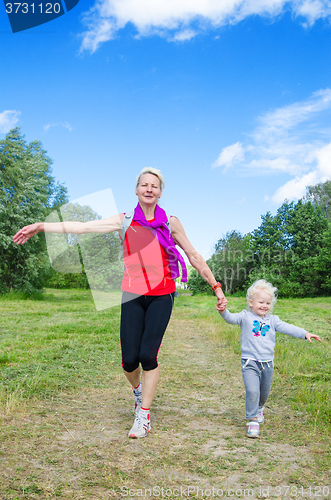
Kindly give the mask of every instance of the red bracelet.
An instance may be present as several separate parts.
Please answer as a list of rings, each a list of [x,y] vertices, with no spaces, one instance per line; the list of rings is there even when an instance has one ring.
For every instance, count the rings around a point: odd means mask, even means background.
[[[222,288],[222,286],[218,281],[213,287],[212,285],[212,290],[214,291],[218,288]]]

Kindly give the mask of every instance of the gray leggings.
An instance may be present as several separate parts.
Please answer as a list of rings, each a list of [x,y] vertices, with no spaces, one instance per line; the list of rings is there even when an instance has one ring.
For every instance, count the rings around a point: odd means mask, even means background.
[[[264,362],[260,362],[253,360],[242,359],[241,362],[242,372],[246,393],[246,419],[252,419],[258,416],[259,411],[263,410],[264,405],[269,395],[273,373],[273,361]]]

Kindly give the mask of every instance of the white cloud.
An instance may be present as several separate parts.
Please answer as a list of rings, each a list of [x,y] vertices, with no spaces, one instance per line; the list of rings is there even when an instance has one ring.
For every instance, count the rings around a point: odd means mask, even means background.
[[[116,30],[111,21],[106,19],[99,16],[95,12],[91,10],[89,15],[85,15],[85,23],[88,29],[82,36],[83,38],[80,50],[81,53],[85,50],[94,53],[101,44],[105,42],[110,40],[113,36]]]
[[[43,130],[46,132],[48,132],[49,129],[53,127],[61,126],[64,128],[66,128],[70,133],[73,129],[73,127],[67,122],[63,123],[50,123],[43,126]]]
[[[315,114],[329,108],[331,103],[331,89],[327,88],[318,91],[312,94],[311,98],[305,101],[292,104],[275,110],[268,113],[264,116],[259,118],[261,124],[255,133],[257,137],[259,133],[263,136],[278,134],[283,134],[284,130],[289,130],[306,120],[310,118]]]
[[[20,112],[15,110],[6,110],[0,113],[0,133],[4,133],[5,134],[9,132],[17,123],[19,119]]]
[[[225,172],[235,161],[239,162],[244,160],[244,150],[241,143],[239,142],[224,148],[217,159],[211,167],[214,168],[221,166],[225,166],[223,172]]]
[[[323,182],[327,179],[331,179],[331,143],[327,145],[321,148],[315,152],[315,157],[317,161],[318,169],[319,172]]]
[[[245,197],[240,200],[241,201],[236,202],[236,204],[244,204],[246,201],[246,197]]]
[[[175,34],[172,39],[173,41],[184,42],[182,41],[187,41],[195,37],[197,33],[197,32],[194,31],[189,29],[186,29]]]
[[[113,38],[118,30],[125,27],[129,23],[133,24],[137,31],[138,36],[147,36],[153,34],[164,36],[171,40],[188,40],[198,32],[219,27],[226,24],[234,24],[251,15],[258,15],[268,17],[274,17],[287,10],[292,10],[294,16],[300,16],[306,25],[312,25],[317,19],[331,17],[331,8],[329,0],[190,0],[96,0],[94,6],[84,15],[83,21],[87,29],[82,35],[81,51],[95,52],[101,44]],[[190,32],[191,36],[187,36]]]
[[[317,172],[313,171],[308,174],[301,177],[296,177],[285,184],[279,188],[271,198],[274,203],[280,204],[286,199],[292,200],[301,198],[305,194],[307,186],[316,184],[320,180]]]
[[[315,20],[321,18],[325,18],[330,16],[331,10],[331,6],[329,0],[306,0],[299,2],[296,10],[296,14],[302,16],[307,19],[307,24],[310,25],[314,24]]]
[[[331,178],[331,131],[329,127],[331,111],[331,89],[322,89],[315,93],[307,100],[299,102],[268,112],[257,119],[258,125],[248,137],[247,144],[238,143],[225,147],[212,167],[225,165],[234,169],[257,175],[281,173],[286,173],[294,177],[275,192],[273,196],[266,196],[265,201],[270,199],[277,204],[287,199],[298,199],[305,194],[306,186],[322,182]],[[238,150],[236,155],[236,146]]]
[[[73,128],[68,122],[66,122],[62,124],[63,127],[69,130],[70,133],[73,129]]]
[[[52,127],[57,126],[57,124],[47,124],[43,126],[44,131],[47,132],[48,132],[48,130]]]
[[[272,159],[267,157],[263,157],[265,158],[253,159],[248,165],[249,168],[256,171],[259,175],[263,171],[267,172],[274,171],[286,172],[294,174],[300,170],[300,166],[292,163],[290,159],[283,157],[276,158]]]

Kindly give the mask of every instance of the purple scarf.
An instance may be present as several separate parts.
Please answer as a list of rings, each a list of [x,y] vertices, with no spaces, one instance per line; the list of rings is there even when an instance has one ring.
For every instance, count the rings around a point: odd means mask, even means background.
[[[187,269],[183,258],[176,248],[171,234],[167,225],[168,219],[165,211],[157,205],[155,208],[155,221],[151,222],[148,222],[141,208],[139,202],[135,209],[133,219],[143,227],[151,230],[151,232],[168,254],[171,274],[171,278],[174,279],[180,276],[178,262],[179,262],[182,268],[182,282],[187,282]]]

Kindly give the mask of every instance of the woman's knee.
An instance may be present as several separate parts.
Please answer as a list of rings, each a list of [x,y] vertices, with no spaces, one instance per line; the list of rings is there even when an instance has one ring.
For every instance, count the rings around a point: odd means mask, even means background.
[[[130,373],[137,369],[139,366],[139,359],[135,357],[136,358],[126,357],[122,357],[122,366],[125,371]]]
[[[139,360],[144,371],[149,371],[154,369],[158,367],[157,357],[149,354],[142,354],[139,356]]]

